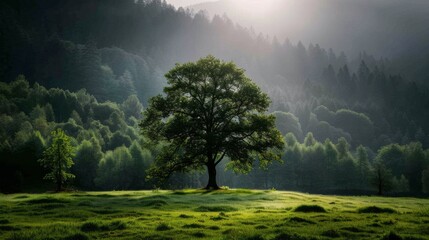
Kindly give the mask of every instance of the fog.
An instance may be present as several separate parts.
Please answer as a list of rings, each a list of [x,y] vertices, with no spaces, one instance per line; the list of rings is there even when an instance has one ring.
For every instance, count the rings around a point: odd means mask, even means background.
[[[198,4],[190,7],[195,11],[204,10],[211,16],[215,14],[221,15],[225,14],[235,22],[246,27],[252,27],[256,33],[260,32],[273,36],[277,36],[280,42],[287,38],[294,42],[302,41],[304,44],[317,43],[326,48],[332,48],[350,55],[357,55],[364,50],[379,57],[397,57],[419,53],[421,49],[427,49],[429,41],[429,1],[419,0],[406,1],[394,0],[363,0],[359,1],[347,0],[328,0],[324,1],[308,0],[295,1],[291,0],[268,0],[264,1],[250,0],[221,0],[215,2]]]
[[[171,4],[177,8],[182,7],[186,7],[197,4],[211,2],[217,1],[215,0],[167,0],[167,3]]]

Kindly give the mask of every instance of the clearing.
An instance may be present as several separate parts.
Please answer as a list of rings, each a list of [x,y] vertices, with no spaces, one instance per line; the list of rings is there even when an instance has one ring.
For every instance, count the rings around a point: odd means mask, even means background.
[[[207,192],[199,190],[163,191],[131,191],[85,192],[50,194],[20,194],[0,195],[0,239],[136,239],[273,239],[282,240],[295,239],[299,240],[314,239],[429,239],[429,199],[408,198],[331,196],[306,194],[295,192],[236,189]]]

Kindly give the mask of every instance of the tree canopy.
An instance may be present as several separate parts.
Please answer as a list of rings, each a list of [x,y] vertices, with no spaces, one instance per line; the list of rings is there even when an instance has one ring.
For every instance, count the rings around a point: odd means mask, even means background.
[[[44,179],[53,180],[57,187],[56,191],[61,191],[63,185],[67,180],[75,177],[73,174],[69,173],[69,170],[73,164],[74,148],[71,144],[70,138],[66,135],[62,129],[57,129],[51,133],[52,137],[52,142],[48,148],[43,152],[43,158],[39,160],[43,167],[44,167],[50,170],[46,175]]]
[[[244,74],[244,70],[239,68],[232,62],[224,62],[212,56],[208,56],[197,61],[177,65],[165,75],[168,81],[168,86],[164,88],[165,95],[159,95],[151,99],[149,106],[144,113],[144,118],[140,125],[146,135],[152,140],[165,142],[163,149],[156,160],[156,164],[151,171],[152,176],[167,178],[172,172],[199,169],[205,166],[208,171],[209,179],[206,189],[217,189],[216,174],[216,166],[226,157],[230,158],[229,166],[238,171],[250,171],[256,158],[263,165],[280,157],[272,149],[281,149],[284,145],[281,134],[275,127],[275,116],[266,114],[270,101],[269,97],[264,93]]]

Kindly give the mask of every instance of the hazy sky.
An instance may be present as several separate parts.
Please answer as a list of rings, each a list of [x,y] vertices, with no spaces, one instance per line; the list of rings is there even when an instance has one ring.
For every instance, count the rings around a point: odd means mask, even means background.
[[[167,0],[167,2],[175,6],[176,7],[184,7],[195,4],[206,2],[213,2],[217,0]]]

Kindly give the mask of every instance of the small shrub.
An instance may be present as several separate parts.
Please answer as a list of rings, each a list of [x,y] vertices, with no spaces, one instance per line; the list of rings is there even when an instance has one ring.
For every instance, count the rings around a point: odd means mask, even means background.
[[[375,206],[369,206],[367,207],[366,207],[358,209],[358,212],[361,213],[395,213],[397,212],[393,209],[389,208],[383,208]]]
[[[294,212],[306,212],[304,213],[313,212],[326,212],[326,210],[322,207],[318,205],[300,205],[294,209]]]
[[[216,226],[211,226],[209,227],[208,228],[208,229],[213,230],[220,230],[220,227]]]
[[[185,219],[189,218],[193,218],[193,216],[188,215],[184,214],[180,214],[179,217],[181,218],[185,218]]]
[[[163,223],[159,224],[156,228],[156,231],[164,231],[171,230],[172,228],[172,227],[165,223]]]

